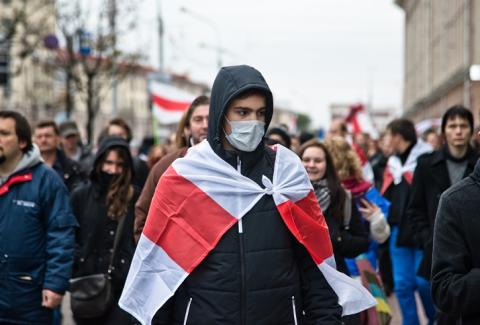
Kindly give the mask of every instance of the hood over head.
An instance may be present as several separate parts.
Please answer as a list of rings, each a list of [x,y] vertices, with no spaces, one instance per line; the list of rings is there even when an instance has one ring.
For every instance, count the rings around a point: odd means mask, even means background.
[[[97,181],[96,169],[102,158],[106,153],[110,149],[116,147],[124,148],[126,152],[129,161],[127,162],[129,166],[126,168],[130,168],[132,173],[132,180],[134,175],[133,160],[130,151],[129,146],[125,139],[117,136],[108,136],[103,138],[99,145],[98,151],[96,153],[94,161],[92,170],[90,174],[90,178]]]
[[[273,112],[273,97],[268,85],[260,72],[254,68],[246,65],[233,66],[223,67],[217,75],[212,88],[209,115],[208,141],[213,150],[221,157],[225,158],[225,150],[223,149],[222,140],[224,115],[230,103],[241,94],[251,89],[259,90],[265,94],[266,100],[265,133],[266,133],[272,118]],[[265,145],[263,140],[254,152],[263,151]]]

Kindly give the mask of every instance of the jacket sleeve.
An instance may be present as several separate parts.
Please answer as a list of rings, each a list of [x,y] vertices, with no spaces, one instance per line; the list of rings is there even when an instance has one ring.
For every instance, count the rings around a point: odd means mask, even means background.
[[[323,324],[342,324],[341,318],[342,308],[338,303],[338,297],[334,291],[330,286],[323,275],[306,250],[301,244],[295,241],[295,252],[301,271],[302,289],[305,317],[307,321],[306,324],[318,325]]]
[[[137,243],[140,238],[140,236],[143,230],[150,206],[155,190],[156,186],[161,175],[164,171],[160,162],[153,167],[146,180],[142,191],[140,196],[135,205],[134,239]]]
[[[335,218],[332,218],[333,226],[329,228],[333,246],[336,253],[344,257],[353,258],[367,251],[369,246],[369,235],[367,230],[361,219],[360,213],[352,200],[352,212],[350,222],[348,227],[341,226],[339,220]]]
[[[173,162],[176,159],[182,156],[184,153],[182,150],[164,157],[158,162],[153,166],[148,176],[142,191],[135,206],[134,238],[137,243],[140,238],[143,228],[145,224],[152,199],[157,185],[160,178],[167,169]]]
[[[380,244],[382,244],[389,238],[390,234],[390,227],[384,215],[380,210],[371,217],[370,224],[370,234],[373,240],[374,240]]]
[[[432,267],[432,293],[433,299],[438,308],[443,311],[450,314],[466,316],[479,313],[478,304],[480,300],[480,268],[472,268],[471,261],[475,258],[471,256],[471,252],[465,241],[464,236],[467,230],[462,220],[455,207],[456,202],[451,200],[451,196],[442,195],[437,213],[434,230],[433,260]]]
[[[412,224],[415,243],[419,247],[423,247],[429,239],[429,221],[427,212],[426,195],[427,190],[425,184],[425,177],[422,172],[426,167],[420,160],[419,164],[415,170],[411,190],[410,201],[407,210],[407,214]]]
[[[69,201],[68,190],[58,176],[47,173],[42,185],[43,199],[43,209],[46,231],[46,248],[47,262],[43,288],[62,294],[68,289],[69,281],[72,270],[75,240],[75,230],[77,223],[71,209]]]

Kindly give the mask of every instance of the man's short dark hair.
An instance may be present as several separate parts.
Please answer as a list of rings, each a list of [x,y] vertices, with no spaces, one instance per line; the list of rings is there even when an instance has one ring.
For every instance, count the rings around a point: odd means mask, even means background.
[[[416,132],[415,127],[412,121],[403,118],[399,118],[392,121],[387,125],[387,130],[389,130],[392,135],[400,135],[404,140],[409,142],[414,143],[417,141],[417,136]]]
[[[474,125],[474,120],[473,115],[471,111],[465,107],[461,105],[456,105],[451,107],[442,115],[441,129],[442,135],[445,131],[445,128],[448,121],[448,120],[452,119],[456,117],[459,117],[468,121],[470,128],[470,129],[473,133]]]
[[[37,129],[46,128],[50,127],[54,129],[55,134],[58,136],[60,133],[59,134],[59,129],[56,123],[52,120],[45,120],[37,123],[35,127],[35,131]]]
[[[25,148],[22,149],[23,153],[26,153],[31,150],[33,146],[32,143],[32,134],[30,126],[26,118],[21,114],[15,111],[5,110],[7,111],[0,111],[0,118],[6,119],[9,118],[13,119],[15,122],[15,131],[18,138],[19,142],[25,142],[26,144]]]
[[[126,121],[122,118],[115,118],[111,120],[110,120],[107,127],[107,135],[108,133],[108,128],[113,125],[115,125],[120,127],[124,129],[127,135],[127,139],[126,140],[129,144],[132,139],[132,132],[130,127]]]

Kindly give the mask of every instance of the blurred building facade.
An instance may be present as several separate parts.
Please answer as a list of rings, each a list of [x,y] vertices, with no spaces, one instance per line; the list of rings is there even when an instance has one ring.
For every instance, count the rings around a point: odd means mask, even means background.
[[[417,121],[441,116],[446,109],[455,104],[462,104],[472,109],[476,120],[479,121],[480,93],[480,82],[473,80],[470,74],[471,67],[480,63],[480,2],[471,0],[450,0],[446,1],[430,0],[395,0],[396,4],[405,11],[404,96],[404,115]]]

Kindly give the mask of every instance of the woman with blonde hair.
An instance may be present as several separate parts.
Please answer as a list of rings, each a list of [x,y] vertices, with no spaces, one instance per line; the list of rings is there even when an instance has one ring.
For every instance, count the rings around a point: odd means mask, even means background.
[[[348,142],[344,138],[334,137],[325,141],[325,145],[328,149],[332,156],[333,163],[338,174],[340,180],[345,189],[351,192],[363,216],[370,224],[370,233],[373,239],[379,243],[385,242],[388,238],[390,234],[390,228],[386,220],[385,215],[387,213],[389,204],[378,192],[371,183],[364,179],[360,161],[356,153]]]

